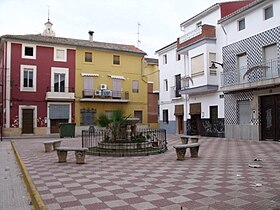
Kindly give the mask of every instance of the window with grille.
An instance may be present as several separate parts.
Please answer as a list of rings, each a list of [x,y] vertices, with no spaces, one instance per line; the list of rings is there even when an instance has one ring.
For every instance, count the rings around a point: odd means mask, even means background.
[[[92,53],[90,52],[85,52],[85,62],[92,62],[93,58],[92,60]]]

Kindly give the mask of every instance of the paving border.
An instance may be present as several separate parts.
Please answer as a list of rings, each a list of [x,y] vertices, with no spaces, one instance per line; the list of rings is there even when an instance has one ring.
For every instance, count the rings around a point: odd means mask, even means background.
[[[31,177],[30,177],[25,165],[20,157],[16,147],[13,141],[11,141],[11,143],[13,150],[14,153],[20,169],[22,173],[24,181],[25,184],[29,193],[30,197],[32,201],[32,206],[33,206],[35,210],[47,210],[47,208],[41,196],[37,190],[35,186],[32,181]]]

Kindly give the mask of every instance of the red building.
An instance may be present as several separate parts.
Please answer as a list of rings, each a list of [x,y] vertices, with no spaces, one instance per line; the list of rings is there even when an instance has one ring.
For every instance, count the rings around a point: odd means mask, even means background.
[[[70,45],[62,38],[57,38],[52,30],[52,25],[49,21],[45,24],[46,28],[43,34],[33,35],[5,35],[1,37],[0,67],[1,73],[1,107],[1,128],[3,136],[16,136],[24,134],[45,135],[59,132],[59,123],[64,122],[74,122],[75,96],[74,97],[75,84],[75,47]]]

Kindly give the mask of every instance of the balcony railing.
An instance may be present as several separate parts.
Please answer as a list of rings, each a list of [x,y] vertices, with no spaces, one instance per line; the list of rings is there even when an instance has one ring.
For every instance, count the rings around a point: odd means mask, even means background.
[[[99,101],[106,102],[104,101],[111,102],[118,102],[116,101],[124,102],[128,102],[129,100],[129,92],[127,91],[106,90],[102,90],[96,89],[98,90],[90,89],[84,89],[83,92],[83,98],[79,101]]]
[[[209,25],[202,25],[202,26],[194,30],[187,33],[181,37],[180,36],[177,40],[177,49],[180,50],[185,48],[199,41],[211,38],[216,38],[216,31],[215,26]]]
[[[51,101],[71,101],[75,100],[75,89],[72,87],[67,87],[59,86],[61,87],[55,86],[48,86],[46,92],[46,100]]]
[[[250,84],[250,87],[266,85],[266,81],[268,81],[272,79],[280,78],[280,61],[279,59],[275,59],[268,62],[257,64],[251,67],[247,67],[247,66],[241,68],[226,72],[221,73],[221,87],[224,88],[235,86],[242,85]]]

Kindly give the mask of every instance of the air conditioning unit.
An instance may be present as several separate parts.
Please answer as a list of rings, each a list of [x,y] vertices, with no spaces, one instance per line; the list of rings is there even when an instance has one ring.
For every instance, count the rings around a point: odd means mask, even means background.
[[[102,95],[102,91],[100,90],[95,90],[95,94],[93,95],[97,96],[101,96]]]
[[[100,84],[100,89],[102,90],[106,90],[107,88],[107,84]]]
[[[102,90],[102,96],[107,97],[111,97],[112,95],[112,91],[110,90]]]

